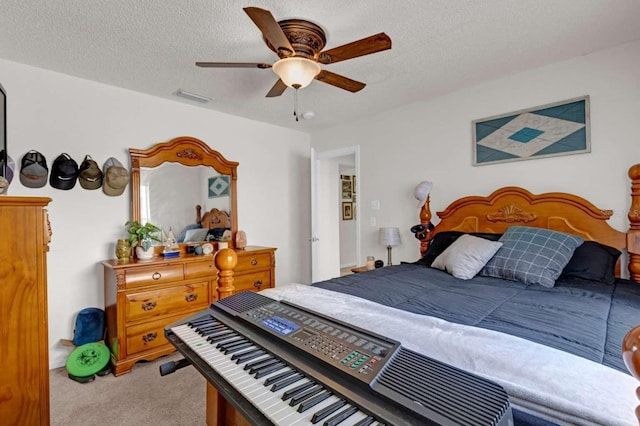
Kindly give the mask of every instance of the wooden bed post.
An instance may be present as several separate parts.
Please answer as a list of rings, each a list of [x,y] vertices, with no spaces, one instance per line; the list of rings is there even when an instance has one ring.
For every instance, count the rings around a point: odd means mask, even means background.
[[[630,227],[627,236],[627,248],[629,256],[629,264],[628,268],[630,273],[630,277],[633,281],[640,282],[640,164],[634,164],[629,170],[628,174],[631,180],[631,204],[628,216]]]
[[[430,239],[431,229],[434,227],[431,223],[432,214],[430,210],[430,195],[427,195],[426,202],[422,207],[420,213],[420,224],[424,226],[425,229],[424,234],[424,238],[420,238],[420,248],[421,258],[425,255],[428,248],[428,244]]]

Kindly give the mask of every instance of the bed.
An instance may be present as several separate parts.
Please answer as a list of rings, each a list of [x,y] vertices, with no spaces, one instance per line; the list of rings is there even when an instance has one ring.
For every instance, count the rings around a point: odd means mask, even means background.
[[[419,260],[315,283],[311,286],[296,285],[282,286],[263,292],[266,296],[292,302],[399,340],[408,348],[493,380],[506,389],[513,404],[515,424],[638,424],[634,413],[636,380],[627,372],[621,354],[621,344],[626,333],[640,322],[640,164],[630,168],[631,188],[630,229],[626,232],[615,230],[607,222],[613,212],[600,209],[581,197],[565,193],[533,194],[519,187],[502,187],[486,197],[476,196],[460,198],[436,215],[441,220],[433,226],[429,204],[425,203],[420,213],[421,224],[413,229],[421,240]],[[527,264],[525,275],[514,272],[509,255],[518,257],[522,243],[531,243],[547,233],[566,239],[560,245],[574,244],[565,255],[568,261],[548,264],[539,271]],[[494,244],[479,270],[475,266],[454,276],[468,247],[479,240],[481,246]],[[504,246],[509,254],[490,268]],[[457,253],[444,260],[442,254],[457,245]]]
[[[489,379],[501,385],[509,393],[516,425],[581,424],[638,425],[635,415],[637,381],[626,370],[621,354],[621,345],[626,333],[640,323],[640,164],[629,169],[631,181],[631,202],[628,216],[630,225],[626,232],[616,230],[607,223],[613,212],[600,209],[585,199],[572,194],[556,192],[537,195],[518,187],[503,187],[487,196],[471,196],[458,199],[438,214],[439,222],[433,225],[428,197],[420,212],[420,224],[412,228],[420,240],[420,254],[413,261],[307,285],[298,284],[282,285],[260,292],[270,298],[291,302],[400,341],[407,348]],[[540,248],[536,257],[549,257],[547,242],[539,245],[539,237],[561,246],[551,248],[566,258],[561,262],[553,255],[553,261],[542,267],[531,260],[524,273],[512,263],[524,243]],[[231,272],[222,270],[228,280]]]

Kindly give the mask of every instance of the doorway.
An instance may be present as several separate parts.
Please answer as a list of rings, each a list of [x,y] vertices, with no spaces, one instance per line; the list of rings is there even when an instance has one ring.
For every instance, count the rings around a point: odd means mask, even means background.
[[[360,258],[360,216],[357,206],[359,193],[351,201],[351,210],[354,214],[352,218],[348,220],[350,226],[343,226],[343,238],[347,228],[352,230],[349,239],[341,241],[341,224],[345,222],[342,215],[343,204],[343,197],[341,183],[341,176],[349,172],[351,176],[356,176],[357,188],[361,187],[360,176],[360,163],[359,146],[354,146],[329,151],[317,152],[311,148],[311,207],[312,211],[311,228],[312,282],[321,281],[339,276],[343,260],[352,258],[356,265]],[[351,253],[345,253],[348,249]]]

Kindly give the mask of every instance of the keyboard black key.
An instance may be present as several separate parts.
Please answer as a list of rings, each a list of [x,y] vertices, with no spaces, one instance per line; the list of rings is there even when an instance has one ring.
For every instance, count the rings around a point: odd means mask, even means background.
[[[236,360],[236,363],[240,364],[262,355],[266,353],[265,351],[259,348],[253,348],[243,352],[239,352],[232,355],[231,360]]]
[[[353,426],[368,426],[374,423],[375,419],[373,417],[369,416],[365,418],[354,424]]]
[[[322,426],[336,426],[358,411],[358,408],[354,406],[350,406],[350,407],[337,414],[324,422]]]
[[[321,392],[324,388],[319,385],[317,385],[291,398],[289,405],[293,407],[306,400]]]
[[[298,412],[302,413],[307,410],[330,397],[332,393],[328,391],[324,391],[316,396],[301,403],[297,410]]]
[[[248,363],[244,366],[244,370],[250,370],[256,368],[258,368],[265,365],[269,365],[273,362],[277,362],[276,358],[270,357],[267,358],[258,360]]]
[[[298,373],[294,370],[289,370],[272,377],[269,378],[265,380],[264,385],[264,386],[268,386],[279,381]]]
[[[270,388],[271,392],[275,392],[296,382],[300,380],[304,379],[304,375],[298,373],[293,376],[287,378],[273,384],[274,385]]]
[[[232,347],[238,344],[248,342],[247,340],[239,336],[235,338],[221,342],[216,345],[216,348],[221,349],[219,350],[223,351],[229,347]]]
[[[260,379],[263,377],[281,369],[286,368],[285,364],[281,362],[278,362],[275,364],[263,367],[260,368],[254,371],[254,376],[256,379]]]
[[[292,397],[297,395],[310,388],[316,385],[316,383],[312,381],[309,381],[298,386],[283,393],[282,398],[283,401],[285,401]]]
[[[348,403],[344,400],[340,400],[322,409],[317,412],[312,416],[311,423],[315,424],[327,417]]]
[[[210,335],[207,339],[209,342],[213,343],[217,343],[223,340],[226,340],[232,337],[237,335],[235,332],[231,331],[228,332],[218,333],[214,335]]]
[[[238,343],[229,347],[225,347],[224,351],[223,352],[225,355],[232,354],[243,350],[249,347],[253,347],[252,343],[247,341],[247,342]]]

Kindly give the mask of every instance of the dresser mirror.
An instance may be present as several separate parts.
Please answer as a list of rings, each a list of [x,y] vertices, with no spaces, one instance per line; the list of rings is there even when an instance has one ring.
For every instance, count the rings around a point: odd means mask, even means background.
[[[233,242],[237,231],[237,163],[228,160],[201,140],[190,137],[178,137],[168,142],[160,143],[146,150],[130,148],[131,166],[132,219],[143,224],[149,222],[163,229],[165,237],[172,239],[185,251],[184,247],[189,243],[207,241],[221,241],[227,237]]]

